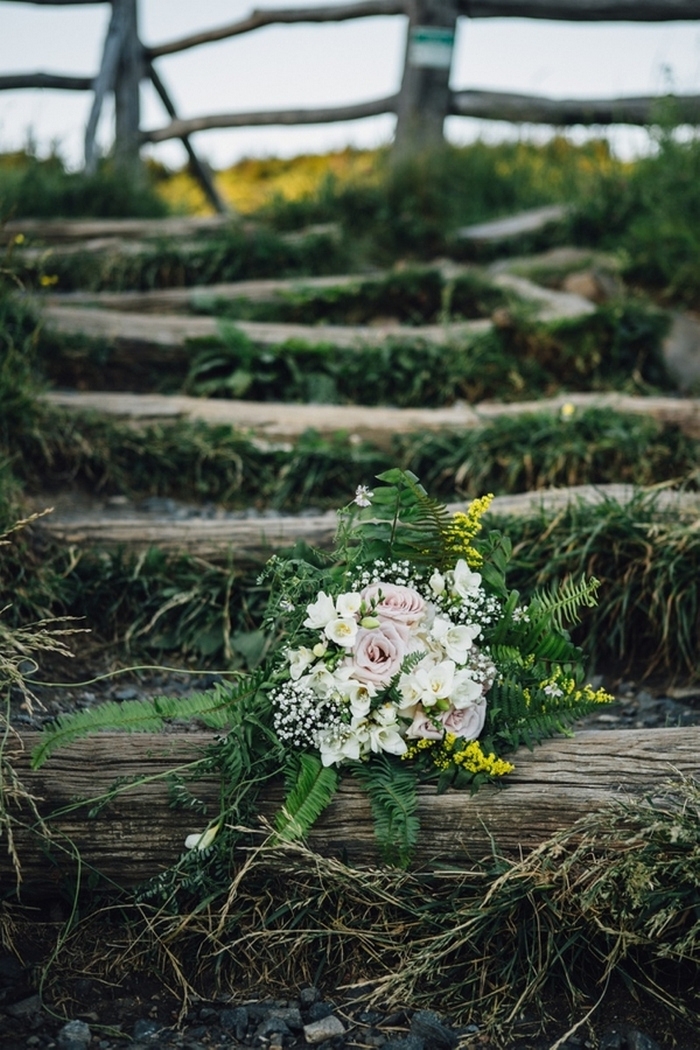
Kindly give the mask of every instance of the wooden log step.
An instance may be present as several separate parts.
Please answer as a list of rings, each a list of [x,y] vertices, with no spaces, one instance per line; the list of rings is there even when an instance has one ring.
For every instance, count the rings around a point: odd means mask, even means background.
[[[96,734],[60,750],[38,771],[30,770],[29,757],[40,736],[29,732],[22,739],[24,750],[13,753],[8,739],[5,753],[24,791],[36,798],[41,814],[48,819],[48,836],[15,824],[14,843],[21,863],[25,893],[43,894],[59,888],[63,880],[76,878],[79,856],[84,879],[95,870],[118,886],[130,887],[163,871],[182,855],[186,834],[203,830],[207,819],[171,808],[165,774],[201,756],[214,734],[192,731],[185,734]],[[582,731],[571,739],[551,739],[531,752],[523,749],[514,756],[515,770],[502,787],[483,787],[474,797],[463,791],[438,795],[428,787],[421,789],[418,808],[422,828],[413,865],[429,871],[435,865],[465,868],[497,852],[512,859],[536,847],[557,832],[610,803],[633,799],[656,789],[673,775],[700,776],[700,727],[641,730]],[[355,866],[376,865],[377,855],[369,807],[365,794],[348,778],[309,836],[309,846],[323,855],[343,858]],[[193,786],[197,796],[208,804],[211,817],[217,815],[217,781],[212,779]],[[260,809],[261,816],[272,819],[282,800],[280,784],[265,790]],[[97,799],[119,783],[124,786],[92,817],[89,804],[76,805],[76,799]],[[0,874],[9,887],[13,868],[7,850],[0,851]],[[32,823],[29,807],[10,801],[11,815]]]
[[[455,237],[477,243],[496,243],[539,232],[554,224],[562,222],[569,210],[563,205],[550,205],[524,211],[515,215],[462,227],[456,231]]]
[[[167,363],[169,353],[183,350],[188,340],[208,338],[223,342],[221,323],[217,318],[160,314],[156,316],[117,312],[106,309],[86,309],[74,306],[46,305],[42,312],[47,328],[67,336],[79,335],[105,341],[127,352],[139,353],[141,360],[145,352],[155,362]],[[326,344],[334,347],[353,348],[361,345],[378,346],[390,340],[423,341],[437,344],[487,331],[492,324],[487,318],[444,325],[431,325],[411,327],[390,323],[372,326],[308,325],[244,321],[235,321],[235,327],[249,338],[253,344],[261,348],[278,346],[290,340],[296,340],[315,346]]]
[[[329,289],[358,286],[369,281],[385,279],[387,275],[342,275],[318,277],[263,279],[218,283],[212,285],[153,289],[147,291],[99,292],[82,291],[44,294],[40,301],[51,306],[89,306],[104,309],[143,313],[161,312],[184,313],[194,310],[202,311],[219,298],[231,301],[244,300],[251,302],[278,302],[286,296]]]
[[[142,292],[76,292],[43,296],[37,303],[43,304],[45,316],[72,332],[73,319],[80,321],[79,315],[69,312],[77,306],[89,306],[94,310],[114,310],[137,313],[151,313],[156,311],[185,312],[193,309],[206,310],[218,299],[276,302],[285,294],[352,286],[384,279],[382,275],[361,278],[349,275],[301,279],[247,281]],[[491,275],[493,286],[506,290],[533,307],[539,320],[544,323],[584,316],[595,312],[596,306],[588,299],[575,293],[542,287],[524,276],[505,270]],[[444,325],[421,326],[371,325],[356,329],[364,333],[368,327],[372,333],[390,328],[393,334],[444,342],[449,334],[460,334],[461,325],[466,325],[466,331],[481,331],[483,323],[478,320]],[[234,322],[243,329],[246,322]],[[450,272],[453,276],[456,270],[450,267]],[[97,323],[94,318],[88,324]]]
[[[139,394],[92,391],[52,391],[44,395],[45,402],[70,411],[88,411],[144,423],[156,420],[179,419],[199,420],[214,425],[225,424],[242,431],[254,431],[257,436],[274,441],[293,441],[311,427],[322,435],[348,433],[390,450],[394,435],[430,431],[475,429],[503,416],[513,417],[534,412],[559,413],[570,405],[578,413],[595,408],[636,415],[650,416],[662,422],[674,424],[691,436],[700,437],[700,398],[640,397],[616,393],[571,393],[546,399],[508,403],[480,402],[474,406],[460,401],[448,407],[429,409],[375,406],[304,404],[197,398],[179,395]]]
[[[130,510],[111,511],[107,508],[73,511],[64,506],[61,510],[41,518],[35,525],[61,544],[83,547],[124,547],[134,551],[141,551],[155,546],[215,561],[231,553],[240,563],[265,560],[274,550],[289,546],[300,540],[319,548],[331,548],[336,533],[337,519],[335,511],[301,516],[246,518],[229,517],[213,519],[194,514],[189,518],[180,519]],[[518,516],[540,512],[550,517],[572,503],[578,502],[593,505],[609,499],[624,505],[642,490],[629,485],[610,484],[597,486],[578,486],[495,497],[489,514],[500,516]],[[696,520],[700,513],[700,494],[686,494],[662,490],[654,494],[657,505]],[[34,499],[35,509],[40,511],[51,505],[50,500]],[[450,513],[464,509],[467,501],[448,505]]]
[[[18,236],[52,245],[72,244],[96,239],[141,240],[151,240],[200,236],[219,232],[231,225],[231,218],[223,215],[214,216],[172,217],[161,219],[77,219],[73,220],[51,219],[22,219],[5,222],[0,230],[0,243],[10,244]]]

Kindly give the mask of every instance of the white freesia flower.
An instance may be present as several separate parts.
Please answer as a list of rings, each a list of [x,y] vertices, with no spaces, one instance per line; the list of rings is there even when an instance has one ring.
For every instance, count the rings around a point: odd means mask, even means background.
[[[464,599],[476,593],[481,585],[481,574],[472,571],[469,567],[464,559],[459,559],[456,564],[454,569],[449,575],[449,584],[451,595]]]
[[[304,627],[323,629],[330,620],[335,619],[337,615],[334,600],[331,596],[322,591],[320,591],[315,602],[308,605],[307,610],[308,615],[304,623]]]
[[[437,570],[434,571],[429,580],[429,585],[433,594],[438,595],[443,594],[446,588],[445,577]]]
[[[311,690],[315,695],[321,698],[327,698],[336,688],[336,681],[333,674],[331,673],[323,662],[319,662],[313,667],[309,673],[300,678],[298,683],[300,687]]]
[[[353,719],[362,719],[369,713],[372,699],[376,694],[376,688],[370,683],[361,682],[345,676],[351,672],[351,667],[335,669],[336,691],[348,701]]]
[[[219,831],[219,824],[208,828],[204,833],[194,833],[187,836],[185,840],[185,849],[195,849],[202,851],[210,847]]]
[[[352,647],[355,642],[358,629],[358,625],[355,619],[342,617],[334,619],[328,622],[324,628],[324,633],[328,639],[343,647]]]
[[[363,736],[366,740],[367,734],[361,727],[342,726],[338,728],[320,732],[318,736],[318,745],[323,766],[328,766],[341,763],[346,760],[359,760],[362,750]]]
[[[290,677],[293,681],[297,681],[314,661],[316,657],[313,650],[303,646],[296,649],[287,651],[287,657],[290,666],[289,669]]]
[[[337,597],[335,605],[336,611],[339,617],[344,618],[354,617],[359,611],[362,601],[361,595],[356,592],[346,592]]]
[[[420,702],[425,707],[432,707],[436,702],[447,699],[451,693],[456,666],[452,660],[444,660],[430,665],[419,664],[414,671],[415,682],[411,685],[411,692],[418,696]]]
[[[460,710],[481,702],[483,693],[483,685],[473,680],[470,676],[470,672],[466,669],[457,671],[454,677],[451,695],[451,700],[454,708]]]
[[[369,740],[370,750],[376,753],[382,751],[397,755],[401,755],[407,750],[407,746],[401,734],[399,725],[396,719],[396,709],[390,704],[384,704],[375,713],[375,722],[369,726]]]
[[[472,647],[474,638],[478,636],[481,630],[480,625],[456,625],[444,617],[436,617],[431,628],[431,636],[440,642],[448,658],[459,664],[466,662],[468,652]]]

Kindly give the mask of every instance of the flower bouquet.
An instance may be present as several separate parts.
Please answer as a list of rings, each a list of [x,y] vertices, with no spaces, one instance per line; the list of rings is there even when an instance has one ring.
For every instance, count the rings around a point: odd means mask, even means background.
[[[271,589],[264,625],[272,642],[270,659],[259,671],[195,697],[120,704],[112,720],[89,713],[64,720],[50,730],[57,742],[75,737],[85,728],[153,729],[155,721],[192,715],[221,730],[205,761],[205,771],[218,770],[222,780],[222,810],[203,833],[187,837],[194,855],[228,843],[235,828],[254,817],[258,793],[267,779],[283,774],[288,791],[273,834],[281,840],[303,837],[332,798],[342,774],[356,777],[368,792],[380,847],[388,862],[407,864],[419,830],[416,812],[417,785],[433,781],[439,793],[453,787],[476,791],[485,783],[499,781],[515,768],[508,755],[569,728],[572,723],[611,697],[584,684],[582,654],[566,632],[582,606],[594,606],[597,580],[564,581],[559,587],[524,600],[505,584],[511,543],[500,532],[483,530],[481,520],[493,497],[478,498],[457,515],[429,497],[414,474],[396,469],[380,474],[374,492],[360,485],[354,500],[340,513],[336,547],[329,555],[301,544],[270,559],[260,578]],[[56,744],[44,744],[44,755]]]

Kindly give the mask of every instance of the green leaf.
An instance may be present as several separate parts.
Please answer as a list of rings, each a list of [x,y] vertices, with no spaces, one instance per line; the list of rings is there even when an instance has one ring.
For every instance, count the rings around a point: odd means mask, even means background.
[[[368,795],[374,822],[375,832],[384,862],[398,867],[407,868],[418,838],[419,824],[417,813],[416,775],[409,767],[395,763],[384,753],[374,756],[366,763],[353,763],[351,772],[362,784]]]
[[[323,767],[320,758],[313,754],[302,753],[292,759],[294,776],[293,783],[281,810],[276,819],[276,837],[283,841],[292,841],[304,837],[323,811],[331,801],[337,789],[339,777],[336,771],[330,767]]]

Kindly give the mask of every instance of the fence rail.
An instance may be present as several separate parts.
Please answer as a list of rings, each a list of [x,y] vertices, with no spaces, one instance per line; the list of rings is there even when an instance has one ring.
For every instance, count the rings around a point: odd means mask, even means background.
[[[112,12],[99,71],[93,78],[41,72],[0,76],[0,90],[39,88],[93,91],[93,102],[85,133],[86,170],[93,170],[97,162],[96,131],[105,97],[112,92],[115,98],[115,156],[120,163],[135,163],[142,145],[180,138],[207,197],[218,211],[227,210],[217,191],[207,165],[198,158],[189,137],[195,133],[215,128],[332,123],[391,113],[397,116],[395,149],[400,152],[432,146],[442,141],[444,119],[451,115],[510,122],[543,123],[555,126],[628,124],[649,125],[658,119],[660,99],[648,96],[610,99],[556,99],[494,91],[450,90],[449,82],[457,18],[497,18],[510,17],[588,22],[616,21],[665,22],[700,19],[700,0],[370,0],[313,7],[260,9],[233,23],[149,47],[142,45],[138,32],[138,0],[110,0]],[[273,24],[330,23],[370,17],[406,15],[408,20],[404,68],[400,92],[384,98],[335,107],[205,115],[181,120],[154,61],[193,47],[238,36]],[[143,79],[151,81],[171,121],[163,127],[147,130],[140,128],[139,87]],[[700,125],[700,96],[675,96],[673,113],[676,121]],[[74,6],[108,0],[19,0],[33,5]]]

